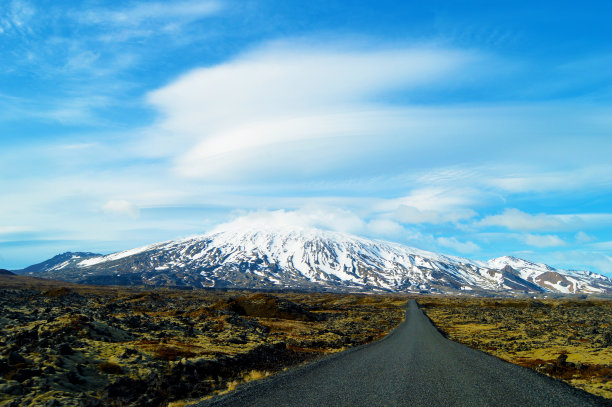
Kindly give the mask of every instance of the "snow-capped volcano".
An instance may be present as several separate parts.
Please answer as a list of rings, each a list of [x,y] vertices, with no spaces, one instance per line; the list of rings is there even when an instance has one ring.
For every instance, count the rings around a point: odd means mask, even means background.
[[[204,235],[156,244],[103,256],[89,253],[66,253],[43,263],[24,269],[23,273],[78,282],[105,284],[139,284],[210,287],[324,290],[329,291],[447,292],[465,290],[486,291],[543,291],[573,293],[612,293],[612,280],[594,273],[562,270],[510,257],[504,257],[482,262],[428,252],[394,243],[366,239],[342,233],[303,227],[290,228],[259,224],[255,228],[229,224]]]

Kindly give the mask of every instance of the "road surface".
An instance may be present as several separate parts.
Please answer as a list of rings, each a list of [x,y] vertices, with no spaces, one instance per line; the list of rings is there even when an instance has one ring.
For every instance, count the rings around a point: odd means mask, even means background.
[[[245,385],[235,392],[203,402],[200,406],[242,406],[257,407],[297,406],[310,407],[349,406],[353,407],[366,406],[428,406],[552,406],[556,407],[599,406],[611,406],[610,400],[598,398],[522,367],[513,365],[444,338],[418,307],[415,301],[410,301],[405,322],[383,340],[331,356],[320,361],[288,371],[273,377]]]

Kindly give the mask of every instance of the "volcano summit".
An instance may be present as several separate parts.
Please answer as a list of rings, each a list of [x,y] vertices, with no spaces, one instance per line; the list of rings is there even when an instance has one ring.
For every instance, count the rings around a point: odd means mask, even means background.
[[[462,291],[481,292],[539,292],[612,294],[612,279],[587,271],[562,270],[512,257],[500,257],[485,262],[433,253],[390,242],[371,240],[347,234],[311,228],[286,228],[259,225],[255,229],[229,224],[209,233],[180,240],[169,241],[107,255],[88,253],[64,253],[44,262],[18,271],[23,274],[82,283],[100,284],[209,287],[220,288],[274,289],[326,291],[424,292],[449,293]]]

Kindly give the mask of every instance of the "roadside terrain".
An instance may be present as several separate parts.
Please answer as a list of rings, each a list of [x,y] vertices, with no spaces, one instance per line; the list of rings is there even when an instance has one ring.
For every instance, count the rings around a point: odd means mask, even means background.
[[[381,341],[355,348],[257,382],[248,383],[234,392],[200,403],[199,407],[231,407],[238,406],[261,407],[297,406],[304,407],[362,407],[381,406],[440,407],[444,406],[565,407],[608,406],[607,400],[590,394],[525,368],[512,364],[444,338],[412,299],[409,303],[405,322]]]
[[[153,291],[134,288],[83,286],[25,277],[7,275],[0,278],[0,406],[132,406],[179,405],[233,389],[239,384],[264,377],[288,367],[382,338],[404,319],[406,298],[397,296],[336,294],[264,293],[158,289]]]
[[[421,297],[418,302],[427,315],[450,339],[491,354],[509,362],[533,369],[539,372],[564,381],[570,385],[612,400],[612,301],[592,299],[496,299]]]

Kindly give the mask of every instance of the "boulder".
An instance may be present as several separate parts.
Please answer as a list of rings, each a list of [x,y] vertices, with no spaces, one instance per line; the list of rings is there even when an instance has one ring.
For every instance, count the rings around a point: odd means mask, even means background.
[[[14,365],[25,364],[27,363],[25,358],[15,351],[14,351],[9,354],[8,358],[8,362],[10,365]]]

